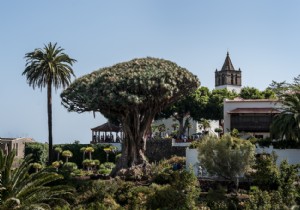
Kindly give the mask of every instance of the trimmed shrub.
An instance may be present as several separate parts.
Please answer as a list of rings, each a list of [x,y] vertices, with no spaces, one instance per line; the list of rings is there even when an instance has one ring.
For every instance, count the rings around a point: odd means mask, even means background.
[[[46,165],[48,156],[48,144],[35,142],[27,142],[29,143],[25,143],[25,156],[32,154],[33,162],[39,163],[43,165]]]
[[[79,150],[83,147],[90,147],[91,145],[87,144],[61,144],[59,145],[55,145],[55,147],[61,147],[63,151],[64,150],[69,150],[73,153],[72,162],[76,163],[77,165],[81,167],[82,165],[83,160],[83,156],[82,151]],[[107,145],[103,145],[97,144],[92,146],[94,149],[94,151],[92,155],[94,160],[98,160],[102,163],[106,162],[106,158],[107,158],[105,151],[103,149],[108,147]],[[115,163],[115,158],[118,153],[110,153],[109,156],[109,162],[111,162]],[[60,156],[61,160],[65,161],[65,158]],[[88,154],[86,154],[86,159],[88,156]]]

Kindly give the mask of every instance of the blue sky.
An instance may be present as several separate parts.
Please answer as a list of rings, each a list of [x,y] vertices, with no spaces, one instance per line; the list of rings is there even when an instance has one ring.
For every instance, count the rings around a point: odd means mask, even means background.
[[[149,56],[163,58],[173,61],[197,75],[203,86],[214,89],[214,71],[221,68],[228,50],[235,68],[242,68],[242,86],[256,87],[261,90],[265,89],[272,81],[290,81],[300,73],[300,1],[259,0],[245,1],[235,0],[217,1],[191,0],[187,1],[171,0],[152,0],[104,1],[98,0],[80,1],[62,0],[42,1],[38,0],[24,1],[9,0],[0,2],[0,93],[1,100],[0,119],[0,137],[31,137],[40,142],[47,142],[47,134],[46,91],[34,90],[28,86],[25,77],[21,75],[25,67],[24,55],[50,42],[57,42],[59,46],[63,47],[68,55],[78,61],[73,67],[77,78],[98,69],[135,58]],[[60,89],[53,97],[53,124],[54,144],[63,143],[71,143],[78,139],[81,143],[89,143],[91,136],[91,128],[107,121],[99,114],[94,118],[92,113],[79,114],[75,113],[69,113],[60,103]]]

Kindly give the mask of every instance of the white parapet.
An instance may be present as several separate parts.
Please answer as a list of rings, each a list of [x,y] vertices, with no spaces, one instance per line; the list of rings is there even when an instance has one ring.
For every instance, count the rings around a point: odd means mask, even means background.
[[[192,169],[195,175],[198,176],[199,174],[199,167],[198,154],[198,150],[196,149],[191,149],[187,147],[186,150],[186,170],[190,170]]]
[[[278,157],[276,163],[278,167],[282,161],[286,159],[289,164],[300,164],[300,149],[274,149],[273,146],[267,147],[260,147],[256,145],[256,154],[258,154],[265,153],[270,154],[274,151]],[[201,171],[201,165],[198,159],[198,150],[196,149],[191,149],[187,147],[186,150],[186,169],[189,170],[193,169],[194,174],[197,176],[205,176],[205,174],[201,174],[203,169]]]

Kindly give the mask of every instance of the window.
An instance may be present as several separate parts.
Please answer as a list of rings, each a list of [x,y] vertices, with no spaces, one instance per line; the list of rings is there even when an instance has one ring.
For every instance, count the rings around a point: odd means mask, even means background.
[[[231,123],[231,129],[235,128],[240,131],[251,132],[268,132],[270,131],[270,127],[272,120],[272,115],[266,114],[258,114],[252,113],[254,114],[232,114],[231,116],[231,120],[230,125]]]

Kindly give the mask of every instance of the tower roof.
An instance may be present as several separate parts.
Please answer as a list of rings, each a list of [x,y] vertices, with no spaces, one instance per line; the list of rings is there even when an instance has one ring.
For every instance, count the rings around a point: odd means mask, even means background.
[[[223,65],[221,71],[235,70],[231,61],[230,57],[229,56],[229,52],[227,52],[227,56],[226,57]]]

